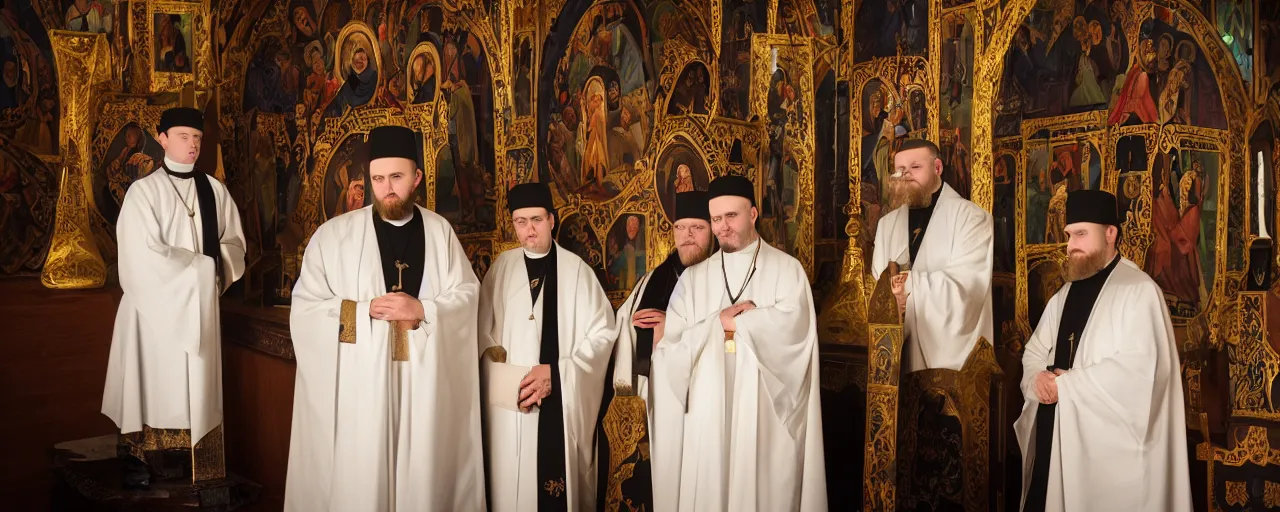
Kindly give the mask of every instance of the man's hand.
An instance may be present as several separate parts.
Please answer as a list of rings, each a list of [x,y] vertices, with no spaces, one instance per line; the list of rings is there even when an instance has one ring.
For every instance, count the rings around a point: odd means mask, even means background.
[[[654,308],[650,308],[637,311],[632,315],[632,326],[639,328],[654,328],[665,323],[665,312]]]
[[[719,315],[724,331],[729,332],[736,331],[736,323],[734,319],[737,315],[755,308],[755,303],[749,300],[726,308]]]
[[[649,328],[653,329],[653,335],[652,339],[654,351],[656,350],[658,342],[662,339],[665,329],[665,312],[654,308],[647,308],[647,309],[636,311],[632,317],[632,326],[639,328]]]
[[[534,367],[521,381],[519,398],[522,411],[526,412],[535,405],[540,405],[542,399],[549,395],[552,388],[550,367],[545,363]]]
[[[898,309],[900,314],[905,314],[906,300],[909,295],[905,288],[905,284],[908,274],[906,273],[902,273],[891,277],[891,290],[897,300]]]
[[[407,321],[414,328],[418,322],[424,319],[425,315],[422,303],[416,298],[402,292],[395,292],[373,299],[370,303],[370,317],[377,320],[394,321]]]
[[[1057,376],[1066,373],[1061,370],[1057,370],[1054,372],[1044,371],[1037,374],[1033,385],[1040,403],[1045,404],[1053,404],[1057,402],[1058,398],[1056,380]]]

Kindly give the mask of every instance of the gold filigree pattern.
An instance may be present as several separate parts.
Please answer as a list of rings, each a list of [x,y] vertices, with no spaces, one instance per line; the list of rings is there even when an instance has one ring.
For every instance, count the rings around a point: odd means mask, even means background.
[[[607,489],[605,494],[606,510],[619,510],[622,503],[627,499],[623,491],[623,483],[632,477],[637,464],[647,464],[649,457],[646,405],[643,399],[635,396],[614,396],[601,423],[608,440],[609,452]]]
[[[223,424],[220,423],[204,436],[192,449],[193,482],[199,482],[226,478],[224,434]]]
[[[1224,485],[1226,493],[1225,499],[1227,504],[1233,506],[1244,506],[1248,504],[1249,500],[1246,482],[1232,481],[1225,481]]]
[[[106,266],[91,233],[89,192],[92,188],[90,153],[90,132],[95,120],[91,108],[95,86],[109,80],[108,63],[108,47],[105,35],[51,30],[50,37],[57,69],[61,94],[61,124],[59,146],[63,160],[60,189],[50,248],[41,275],[42,284],[48,288],[75,289],[102,287],[106,280]]]
[[[1264,482],[1263,504],[1268,509],[1273,509],[1280,508],[1280,483],[1270,481]]]
[[[1275,421],[1280,420],[1280,414],[1271,394],[1273,383],[1280,371],[1280,357],[1271,347],[1266,330],[1268,312],[1265,306],[1265,292],[1240,292],[1238,312],[1239,337],[1226,340],[1230,366],[1232,388],[1232,414],[1236,416],[1260,418]]]

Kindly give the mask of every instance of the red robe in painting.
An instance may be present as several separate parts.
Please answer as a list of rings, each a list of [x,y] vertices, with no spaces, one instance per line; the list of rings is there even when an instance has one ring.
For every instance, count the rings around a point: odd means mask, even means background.
[[[1178,213],[1167,187],[1162,187],[1154,202],[1152,224],[1154,238],[1148,254],[1147,271],[1166,293],[1174,295],[1181,301],[1197,305],[1200,299],[1201,269],[1197,245],[1200,234],[1201,207],[1198,201],[1185,207],[1182,213]],[[1192,190],[1196,197],[1200,195],[1199,190]]]
[[[1108,118],[1108,123],[1114,125],[1120,124],[1126,120],[1130,112],[1137,116],[1142,123],[1153,123],[1158,120],[1158,116],[1154,101],[1151,95],[1149,76],[1140,64],[1135,64],[1130,70],[1115,106]]]

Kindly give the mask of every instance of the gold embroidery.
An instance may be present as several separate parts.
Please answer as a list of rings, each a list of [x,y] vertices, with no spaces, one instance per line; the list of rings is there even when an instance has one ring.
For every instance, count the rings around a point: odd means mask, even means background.
[[[341,304],[340,321],[340,328],[338,336],[338,341],[344,343],[356,343],[356,302],[348,300],[343,300]]]
[[[408,331],[402,328],[397,324],[393,324],[392,328],[394,332],[392,360],[402,362],[410,360],[409,359]]]
[[[912,241],[913,242],[915,242],[920,237],[922,230],[922,228],[917,228],[913,230]]]
[[[539,283],[540,283],[541,278],[535,278],[531,280],[530,281],[530,288],[533,289],[537,288]]]
[[[507,356],[505,349],[500,346],[494,346],[485,350],[482,355],[489,358],[492,362],[499,363],[505,363]]]
[[[549,480],[544,485],[544,490],[550,495],[559,498],[565,491],[565,483],[563,478],[556,480]]]
[[[147,460],[145,453],[164,450],[191,449],[190,429],[157,429],[144,424],[142,430],[121,434],[122,444],[126,446],[130,454],[140,460]]]

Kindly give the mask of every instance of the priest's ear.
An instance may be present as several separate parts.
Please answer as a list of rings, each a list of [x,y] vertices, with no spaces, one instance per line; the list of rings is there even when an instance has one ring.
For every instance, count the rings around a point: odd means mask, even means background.
[[[1104,234],[1107,242],[1110,246],[1118,249],[1121,238],[1120,235],[1120,229],[1118,226],[1108,225],[1105,230]]]

